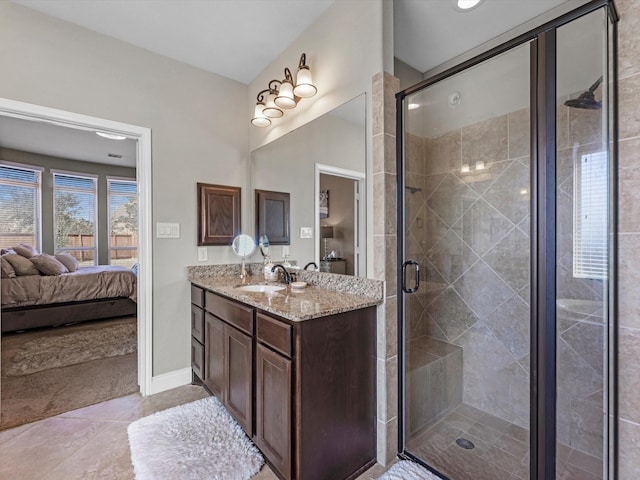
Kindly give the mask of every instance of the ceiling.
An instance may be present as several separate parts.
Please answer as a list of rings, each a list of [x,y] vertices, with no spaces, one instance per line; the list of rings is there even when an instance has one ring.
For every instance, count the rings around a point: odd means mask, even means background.
[[[12,0],[13,2],[38,11],[222,76],[248,84],[271,63],[335,1],[333,0],[106,0]]]
[[[54,0],[11,0],[15,3],[208,71],[248,84],[274,60],[335,1],[345,0]],[[566,1],[564,0],[485,0],[479,7],[464,13],[457,11],[452,0],[394,0],[394,55],[419,71],[424,72]],[[123,154],[123,158],[116,160],[117,164],[135,165],[135,142],[131,140],[120,142],[105,140],[90,132],[4,118],[0,124],[0,146],[103,163],[114,163],[107,153]]]
[[[0,115],[0,147],[75,160],[136,168],[136,155],[137,143],[134,139],[113,140],[100,137],[94,131],[65,127],[49,123],[20,119]]]
[[[394,56],[421,72],[426,72],[447,61],[562,4],[568,0],[485,0],[477,7],[464,13],[455,8],[455,0],[394,0]]]

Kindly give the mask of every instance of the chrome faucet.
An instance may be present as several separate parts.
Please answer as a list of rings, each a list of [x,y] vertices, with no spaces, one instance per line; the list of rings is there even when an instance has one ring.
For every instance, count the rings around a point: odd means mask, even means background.
[[[314,269],[317,270],[318,270],[318,267],[316,263],[312,261],[312,262],[307,263],[304,267],[304,270],[307,270],[309,266],[313,265]]]
[[[290,284],[291,280],[290,276],[288,272],[285,267],[281,264],[277,264],[272,267],[271,272],[275,272],[279,267],[282,271],[282,282],[286,284]]]

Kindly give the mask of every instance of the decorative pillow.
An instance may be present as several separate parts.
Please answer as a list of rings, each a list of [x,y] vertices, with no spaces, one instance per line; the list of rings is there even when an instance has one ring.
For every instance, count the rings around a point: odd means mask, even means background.
[[[6,254],[2,258],[6,259],[14,269],[17,276],[34,275],[39,275],[40,273],[34,264],[28,259],[16,253]]]
[[[63,263],[62,263],[53,256],[43,253],[43,254],[32,256],[30,260],[40,272],[44,275],[59,275],[64,273],[68,273],[68,270]]]
[[[4,255],[8,253],[17,253],[11,248],[0,248],[0,255]]]
[[[20,255],[26,258],[30,258],[34,256],[34,255],[38,255],[39,253],[36,249],[29,245],[20,243],[18,246],[13,247],[13,250]]]
[[[16,276],[16,273],[14,269],[8,261],[4,257],[0,257],[1,273],[1,278],[12,278]]]
[[[80,267],[79,263],[77,259],[71,255],[66,253],[62,253],[57,255],[56,253],[55,258],[67,268],[68,272],[75,272]]]

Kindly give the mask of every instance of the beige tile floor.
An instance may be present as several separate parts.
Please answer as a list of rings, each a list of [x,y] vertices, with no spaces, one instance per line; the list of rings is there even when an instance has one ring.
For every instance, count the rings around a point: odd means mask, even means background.
[[[127,426],[133,421],[161,410],[202,398],[208,395],[201,387],[188,385],[147,397],[134,394],[76,410],[43,420],[0,432],[0,480],[90,480],[94,479],[133,480],[134,474],[130,459]],[[375,465],[357,480],[375,479],[385,471],[384,467]],[[270,468],[266,466],[251,480],[278,480]]]

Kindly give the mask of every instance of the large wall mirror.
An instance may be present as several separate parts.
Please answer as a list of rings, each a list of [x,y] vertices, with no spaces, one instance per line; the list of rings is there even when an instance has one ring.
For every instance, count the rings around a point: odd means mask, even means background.
[[[272,248],[270,253],[274,262],[283,259],[285,255],[302,266],[313,260],[322,271],[352,275],[366,276],[366,131],[365,127],[366,111],[366,98],[363,94],[282,137],[252,152],[251,157],[251,194],[253,199],[257,191],[288,193],[290,199],[289,210],[290,244]],[[259,212],[254,203],[252,212],[256,226]],[[255,231],[254,236],[259,237],[262,233]]]

